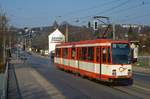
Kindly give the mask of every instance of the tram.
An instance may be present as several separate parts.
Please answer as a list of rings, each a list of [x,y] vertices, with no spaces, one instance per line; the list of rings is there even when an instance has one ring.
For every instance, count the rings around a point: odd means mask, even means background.
[[[123,41],[104,39],[99,39],[97,40],[90,40],[77,42],[65,43],[57,45],[56,46],[54,60],[55,65],[59,68],[76,73],[81,74],[79,75],[85,76],[96,79],[109,82],[129,82],[131,85],[133,80],[132,77],[132,68],[131,55],[130,46],[128,41]]]

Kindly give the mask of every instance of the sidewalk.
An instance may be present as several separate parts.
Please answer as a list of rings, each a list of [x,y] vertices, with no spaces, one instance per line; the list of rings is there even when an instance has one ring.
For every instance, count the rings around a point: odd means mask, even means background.
[[[13,58],[10,63],[11,63],[10,67],[9,68],[9,73],[8,90],[8,99],[65,99],[65,97],[49,82],[41,75],[39,73],[26,63],[24,63],[20,60],[16,60],[14,56]]]
[[[3,84],[4,74],[0,74],[0,98],[1,98],[3,91]]]

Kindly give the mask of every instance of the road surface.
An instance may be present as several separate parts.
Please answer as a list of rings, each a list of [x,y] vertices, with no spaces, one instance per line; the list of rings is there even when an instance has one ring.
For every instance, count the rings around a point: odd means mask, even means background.
[[[108,86],[99,82],[93,81],[77,76],[73,74],[62,71],[56,68],[53,63],[48,58],[42,57],[38,55],[25,55],[29,58],[27,60],[22,67],[24,70],[30,71],[31,75],[27,75],[28,73],[29,72],[25,72],[28,77],[21,78],[24,80],[17,83],[21,83],[18,85],[18,89],[17,93],[19,93],[18,99],[21,98],[25,99],[30,97],[30,99],[36,99],[37,97],[40,99],[149,99],[150,97],[150,75],[146,74],[138,73],[134,72],[134,84],[131,86]],[[26,90],[23,90],[24,87],[22,87],[23,82],[31,84],[32,86],[33,87],[35,86],[34,90],[30,90],[31,88],[30,89],[31,86],[26,86]],[[37,90],[36,86],[39,86],[38,88],[41,88],[39,92],[44,94],[37,96],[39,95],[33,91]],[[19,72],[16,71],[16,76],[19,75],[24,75]],[[39,83],[34,85],[32,85],[34,83],[30,83],[28,82],[33,82],[35,81]],[[8,95],[8,99],[13,99],[13,98]],[[21,68],[21,66],[17,66],[19,67],[14,67],[17,68]],[[10,89],[9,94],[11,94],[11,90]],[[28,93],[33,93],[31,94]]]

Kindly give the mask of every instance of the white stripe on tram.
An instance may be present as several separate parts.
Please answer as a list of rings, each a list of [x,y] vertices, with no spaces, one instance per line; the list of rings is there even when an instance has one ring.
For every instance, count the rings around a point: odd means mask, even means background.
[[[56,48],[64,48],[77,47],[85,47],[98,46],[110,46],[112,44],[110,43],[96,43],[94,44],[82,44],[74,45],[62,46],[56,46]]]

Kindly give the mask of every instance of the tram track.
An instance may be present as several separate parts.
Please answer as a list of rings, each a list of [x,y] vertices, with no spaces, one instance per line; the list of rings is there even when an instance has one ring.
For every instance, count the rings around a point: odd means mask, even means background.
[[[146,91],[150,92],[150,86],[149,85],[145,85],[138,82],[135,82],[135,84],[133,86]]]
[[[98,81],[99,84],[106,86],[104,87],[108,86],[108,87],[121,92],[129,95],[132,96],[136,97],[142,99],[140,98],[145,99],[149,99],[150,97],[150,85],[149,87],[148,82],[141,80],[143,81],[140,81],[136,79],[137,80],[135,80],[133,85],[126,86],[122,85],[115,85],[114,87],[112,83],[112,85],[108,84],[108,85],[104,83]],[[95,82],[96,84],[97,82],[96,81],[89,78],[85,78],[87,79]],[[144,83],[144,84],[141,83],[146,82],[147,84]]]
[[[146,87],[146,85],[143,86],[141,83],[142,82],[135,81],[133,85],[129,86],[119,85],[121,86],[117,85],[113,86],[113,83],[112,85],[108,84],[108,86],[106,83],[98,82],[100,81],[96,82],[96,81],[89,78],[85,78],[87,79],[95,82],[96,83],[103,85],[104,87],[108,87],[113,89],[114,90],[121,92],[134,97],[137,97],[137,99],[149,99],[150,95],[150,89]]]
[[[120,85],[114,85],[114,87],[112,83],[112,85],[108,84],[107,86],[107,84],[100,81],[96,82],[98,80],[95,81],[94,79],[86,78],[87,80],[94,81],[96,83],[103,85],[104,87],[108,87],[113,89],[114,90],[121,92],[134,97],[138,97],[135,99],[149,99],[150,97],[150,90],[148,85],[140,84],[143,82],[135,80],[133,85],[128,86]],[[69,74],[73,74],[73,75],[75,74],[71,73]],[[69,83],[68,84],[69,86]]]
[[[129,95],[144,99],[149,99],[150,95],[150,89],[144,87],[136,84],[131,85],[133,86],[111,86],[112,89],[120,91]]]
[[[129,95],[136,97],[139,97],[137,95],[133,94],[135,92],[129,92],[120,87],[115,87],[111,86],[112,89],[116,90]]]

